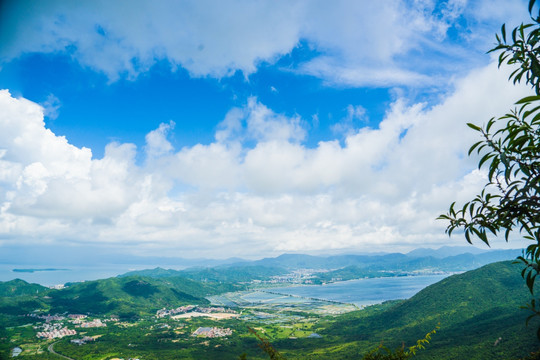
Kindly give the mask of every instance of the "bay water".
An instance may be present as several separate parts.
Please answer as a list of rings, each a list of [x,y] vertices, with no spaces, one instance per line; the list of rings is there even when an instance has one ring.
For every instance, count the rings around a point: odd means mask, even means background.
[[[427,275],[409,276],[391,277],[371,278],[338,282],[321,285],[307,285],[276,288],[269,289],[273,293],[277,293],[316,299],[334,301],[353,304],[360,306],[370,305],[383,302],[388,300],[407,299],[411,297],[424,288],[441,280],[451,274],[444,274],[442,275]]]

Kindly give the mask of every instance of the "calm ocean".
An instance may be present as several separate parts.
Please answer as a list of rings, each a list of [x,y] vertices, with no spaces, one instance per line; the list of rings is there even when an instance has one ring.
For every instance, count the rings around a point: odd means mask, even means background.
[[[88,281],[92,280],[103,279],[116,276],[130,271],[137,270],[150,269],[158,266],[135,264],[137,265],[123,264],[119,265],[107,264],[100,266],[91,267],[57,266],[34,266],[26,264],[21,266],[10,264],[0,264],[0,281],[8,281],[18,278],[26,281],[30,283],[36,283],[46,286],[50,286],[72,282]],[[15,272],[12,269],[49,269],[51,268],[59,269],[54,271]],[[166,267],[170,269],[175,267]]]
[[[372,278],[339,282],[323,285],[311,285],[276,288],[271,289],[272,292],[290,295],[302,296],[302,297],[351,303],[360,306],[365,305],[369,305],[389,300],[406,299],[411,297],[424,288],[441,280],[450,275],[435,275],[394,277]]]

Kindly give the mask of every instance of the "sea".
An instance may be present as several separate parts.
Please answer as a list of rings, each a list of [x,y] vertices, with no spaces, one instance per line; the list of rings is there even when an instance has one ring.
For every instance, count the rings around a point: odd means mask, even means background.
[[[100,266],[45,266],[41,265],[37,266],[28,265],[0,264],[0,281],[8,281],[18,278],[30,283],[36,283],[45,286],[51,286],[62,285],[66,283],[88,281],[102,279],[113,277],[132,271],[138,270],[151,269],[159,266],[163,268],[169,268],[174,269],[174,266],[161,265],[122,264],[118,265],[114,264],[104,264]],[[13,270],[20,270],[25,270],[22,272]]]
[[[424,288],[437,282],[449,276],[451,274],[443,274],[441,275],[427,275],[371,278],[336,282],[323,285],[307,285],[276,288],[271,289],[272,293],[277,293],[315,299],[340,302],[354,304],[360,307],[384,302],[389,300],[408,299]]]

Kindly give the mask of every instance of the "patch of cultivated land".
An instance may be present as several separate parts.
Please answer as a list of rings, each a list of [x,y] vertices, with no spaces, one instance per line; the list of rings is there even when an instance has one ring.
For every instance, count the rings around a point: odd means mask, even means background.
[[[287,311],[296,311],[322,315],[336,315],[358,310],[357,306],[350,304],[333,302],[321,300],[303,298],[303,297],[271,293],[264,290],[254,290],[250,291],[242,291],[229,293],[213,296],[206,298],[214,305],[231,304],[238,307],[253,309],[261,309],[280,312]]]

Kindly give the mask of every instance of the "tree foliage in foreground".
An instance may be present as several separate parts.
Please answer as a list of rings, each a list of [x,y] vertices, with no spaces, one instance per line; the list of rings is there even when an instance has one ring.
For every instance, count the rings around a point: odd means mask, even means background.
[[[381,344],[378,348],[372,350],[365,355],[362,360],[406,360],[416,355],[417,352],[424,349],[431,339],[431,336],[435,334],[440,327],[438,326],[430,332],[422,339],[417,340],[415,345],[411,346],[406,349],[404,345],[402,347],[392,351],[386,347]]]
[[[440,327],[438,324],[435,329],[426,334],[424,338],[417,340],[415,345],[405,348],[404,344],[399,348],[392,350],[382,344],[365,354],[362,358],[362,360],[407,360],[416,355],[417,352],[424,349],[429,344],[432,335],[436,334]],[[266,353],[271,360],[287,360],[278,350],[277,351],[267,339],[260,335],[252,328],[248,328],[250,333],[256,336],[259,341],[258,345],[264,353]],[[239,360],[246,360],[247,356],[243,353],[239,358]]]
[[[515,108],[504,116],[490,119],[484,126],[466,124],[481,135],[481,140],[471,146],[469,155],[476,151],[480,156],[479,168],[485,167],[488,171],[488,181],[481,193],[458,209],[454,202],[450,207],[448,213],[439,217],[449,222],[446,232],[451,235],[454,230],[463,229],[466,240],[471,244],[474,237],[489,245],[490,237],[501,235],[508,241],[511,234],[516,232],[531,242],[518,259],[525,265],[522,274],[532,295],[535,281],[540,271],[540,81],[540,14],[533,16],[536,0],[529,0],[529,7],[532,23],[522,24],[507,34],[504,24],[497,38],[497,46],[489,52],[500,52],[498,60],[499,66],[508,65],[515,68],[509,79],[515,83],[524,82],[532,88],[534,93],[518,101]],[[540,316],[540,302],[533,299],[528,306],[533,312],[529,319],[535,316]],[[537,333],[540,339],[540,327]]]

